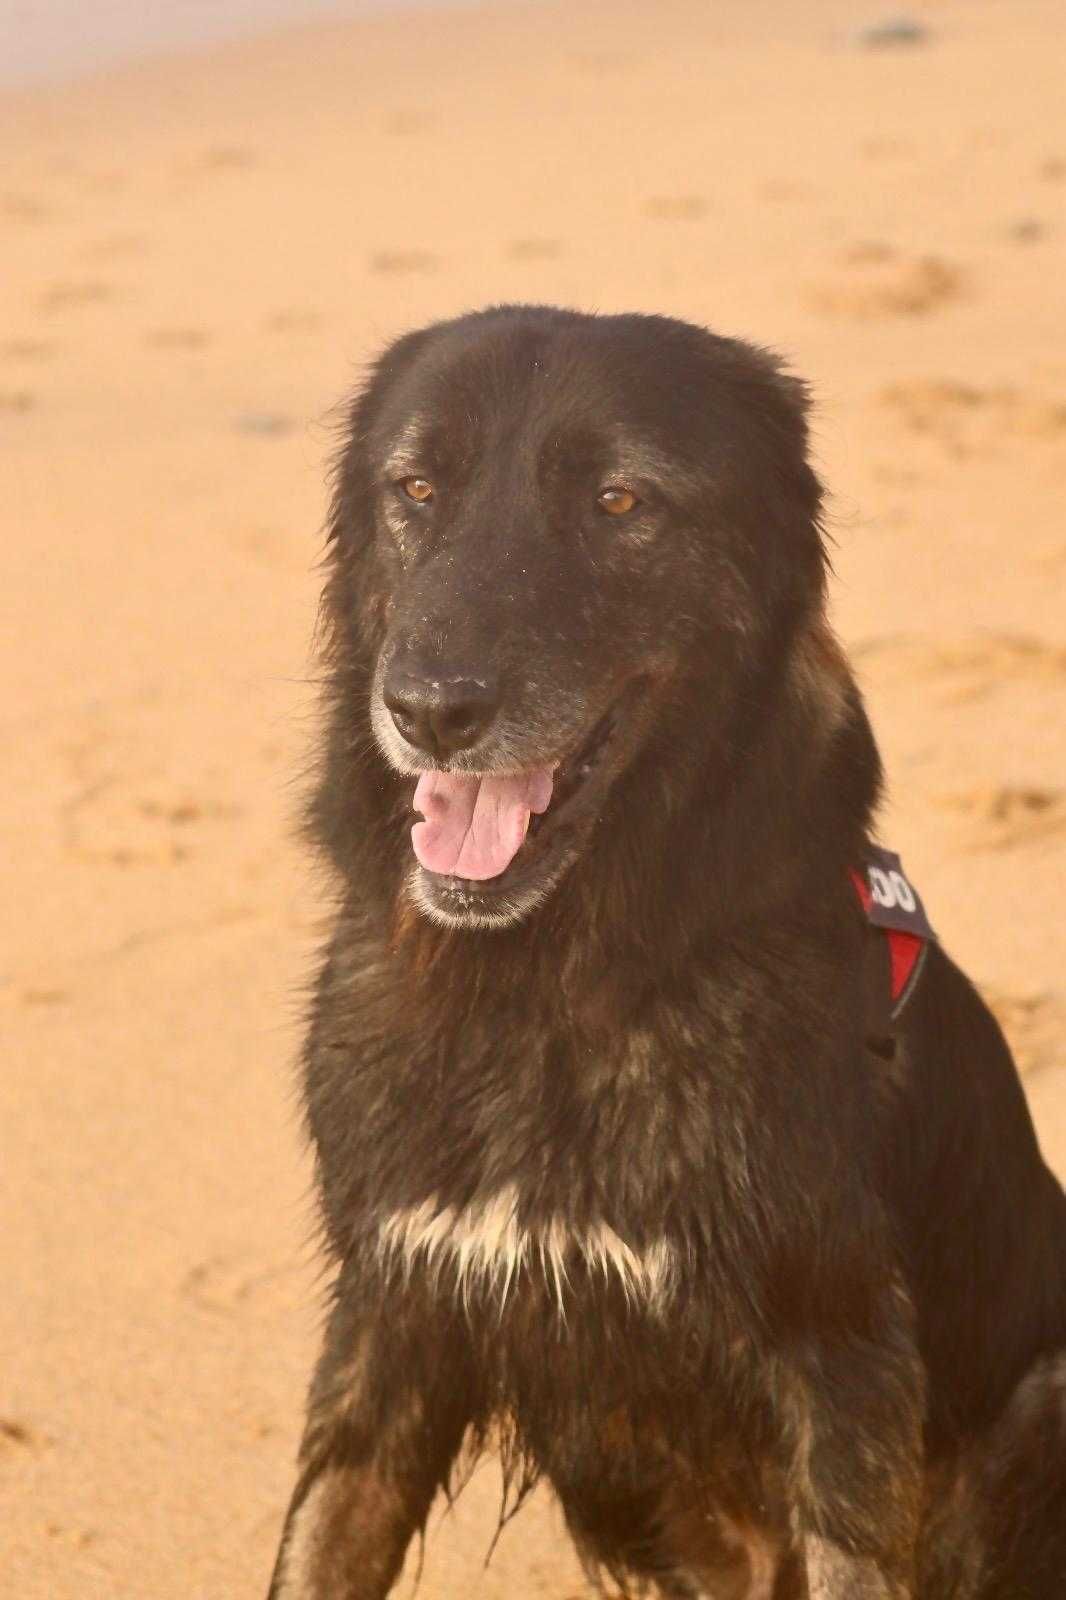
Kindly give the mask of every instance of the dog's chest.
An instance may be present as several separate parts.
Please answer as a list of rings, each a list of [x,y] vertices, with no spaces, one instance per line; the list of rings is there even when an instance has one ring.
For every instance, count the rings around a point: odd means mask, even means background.
[[[748,1113],[720,1065],[722,1042],[681,1034],[676,1025],[667,1041],[659,1028],[620,1029],[598,1052],[561,1041],[530,1040],[524,1053],[515,1041],[506,1057],[472,1048],[442,1078],[434,1101],[409,1099],[405,1156],[393,1164],[406,1175],[402,1189],[380,1197],[371,1222],[375,1250],[388,1269],[430,1280],[436,1292],[504,1307],[521,1289],[538,1288],[561,1314],[579,1293],[605,1289],[627,1306],[661,1314],[667,1310],[710,1232],[714,1212],[732,1234],[741,1228],[748,1177]]]
[[[374,943],[355,942],[335,956],[308,1066],[308,1096],[330,1228],[337,1241],[357,1241],[394,1290],[405,1282],[425,1287],[438,1303],[487,1304],[495,1319],[522,1291],[555,1321],[591,1300],[654,1313],[660,1320],[695,1293],[721,1306],[726,1291],[751,1305],[753,1276],[762,1268],[767,1196],[758,1186],[756,1167],[766,1168],[767,1129],[752,1076],[751,1000],[740,973],[695,973],[671,990],[624,997],[604,980],[593,999],[562,986],[555,1006],[505,972],[458,1006],[448,972],[437,969],[414,993],[399,983],[397,966]]]

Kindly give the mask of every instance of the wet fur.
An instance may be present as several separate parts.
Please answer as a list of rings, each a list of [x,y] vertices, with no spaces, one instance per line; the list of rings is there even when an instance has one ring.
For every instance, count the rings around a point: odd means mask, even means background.
[[[556,1490],[587,1567],[637,1591],[749,1600],[1060,1600],[1066,1578],[1066,1201],[1040,1158],[1020,1085],[998,1027],[965,977],[938,948],[891,1037],[870,1013],[871,941],[846,875],[869,840],[881,769],[859,692],[825,622],[819,485],[808,463],[804,389],[765,353],[662,318],[586,318],[545,308],[502,308],[410,335],[387,351],[353,404],[334,498],[325,617],[327,734],[309,830],[336,872],[341,901],[317,985],[305,1058],[305,1099],[337,1284],[272,1593],[274,1600],[383,1597],[465,1443],[500,1442],[516,1494],[541,1476]],[[641,711],[598,818],[558,878],[502,928],[437,926],[411,893],[410,781],[395,774],[370,729],[380,659],[421,629],[432,610],[432,648],[471,660],[499,653],[516,686],[505,734],[532,759],[618,688],[621,673],[644,673]],[[661,493],[654,520],[606,545],[592,521],[568,531],[560,505],[583,505],[604,444],[597,429],[617,432]],[[429,540],[382,506],[382,462],[421,469],[426,414],[434,416],[435,469],[453,486],[457,520]]]

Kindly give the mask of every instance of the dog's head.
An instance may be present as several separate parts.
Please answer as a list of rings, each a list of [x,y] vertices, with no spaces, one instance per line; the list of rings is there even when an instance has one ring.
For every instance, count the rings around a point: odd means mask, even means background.
[[[823,555],[818,530],[819,486],[806,461],[805,392],[767,353],[663,317],[597,317],[539,307],[502,307],[409,334],[385,353],[353,408],[334,507],[335,575],[328,600],[351,695],[369,699],[347,713],[368,715],[378,751],[407,787],[414,813],[408,881],[418,906],[436,921],[461,928],[521,920],[554,890],[609,820],[627,775],[665,741],[703,750],[711,734],[731,726],[747,680],[765,669],[823,592]]]

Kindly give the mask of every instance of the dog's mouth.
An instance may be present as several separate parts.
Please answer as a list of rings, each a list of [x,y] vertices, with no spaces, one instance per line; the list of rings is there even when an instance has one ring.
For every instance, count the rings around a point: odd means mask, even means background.
[[[411,805],[421,816],[412,829],[412,845],[439,911],[449,910],[448,920],[483,920],[474,913],[505,901],[551,876],[580,832],[592,822],[617,770],[617,753],[636,689],[632,685],[591,728],[578,746],[563,759],[515,773],[427,771],[419,779]]]

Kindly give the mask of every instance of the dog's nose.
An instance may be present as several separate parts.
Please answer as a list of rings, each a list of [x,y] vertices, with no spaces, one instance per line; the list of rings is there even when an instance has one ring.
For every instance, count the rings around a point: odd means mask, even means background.
[[[383,700],[398,731],[406,741],[442,760],[477,743],[491,725],[499,708],[500,696],[496,682],[483,679],[438,677],[395,661],[387,670],[383,686]]]

